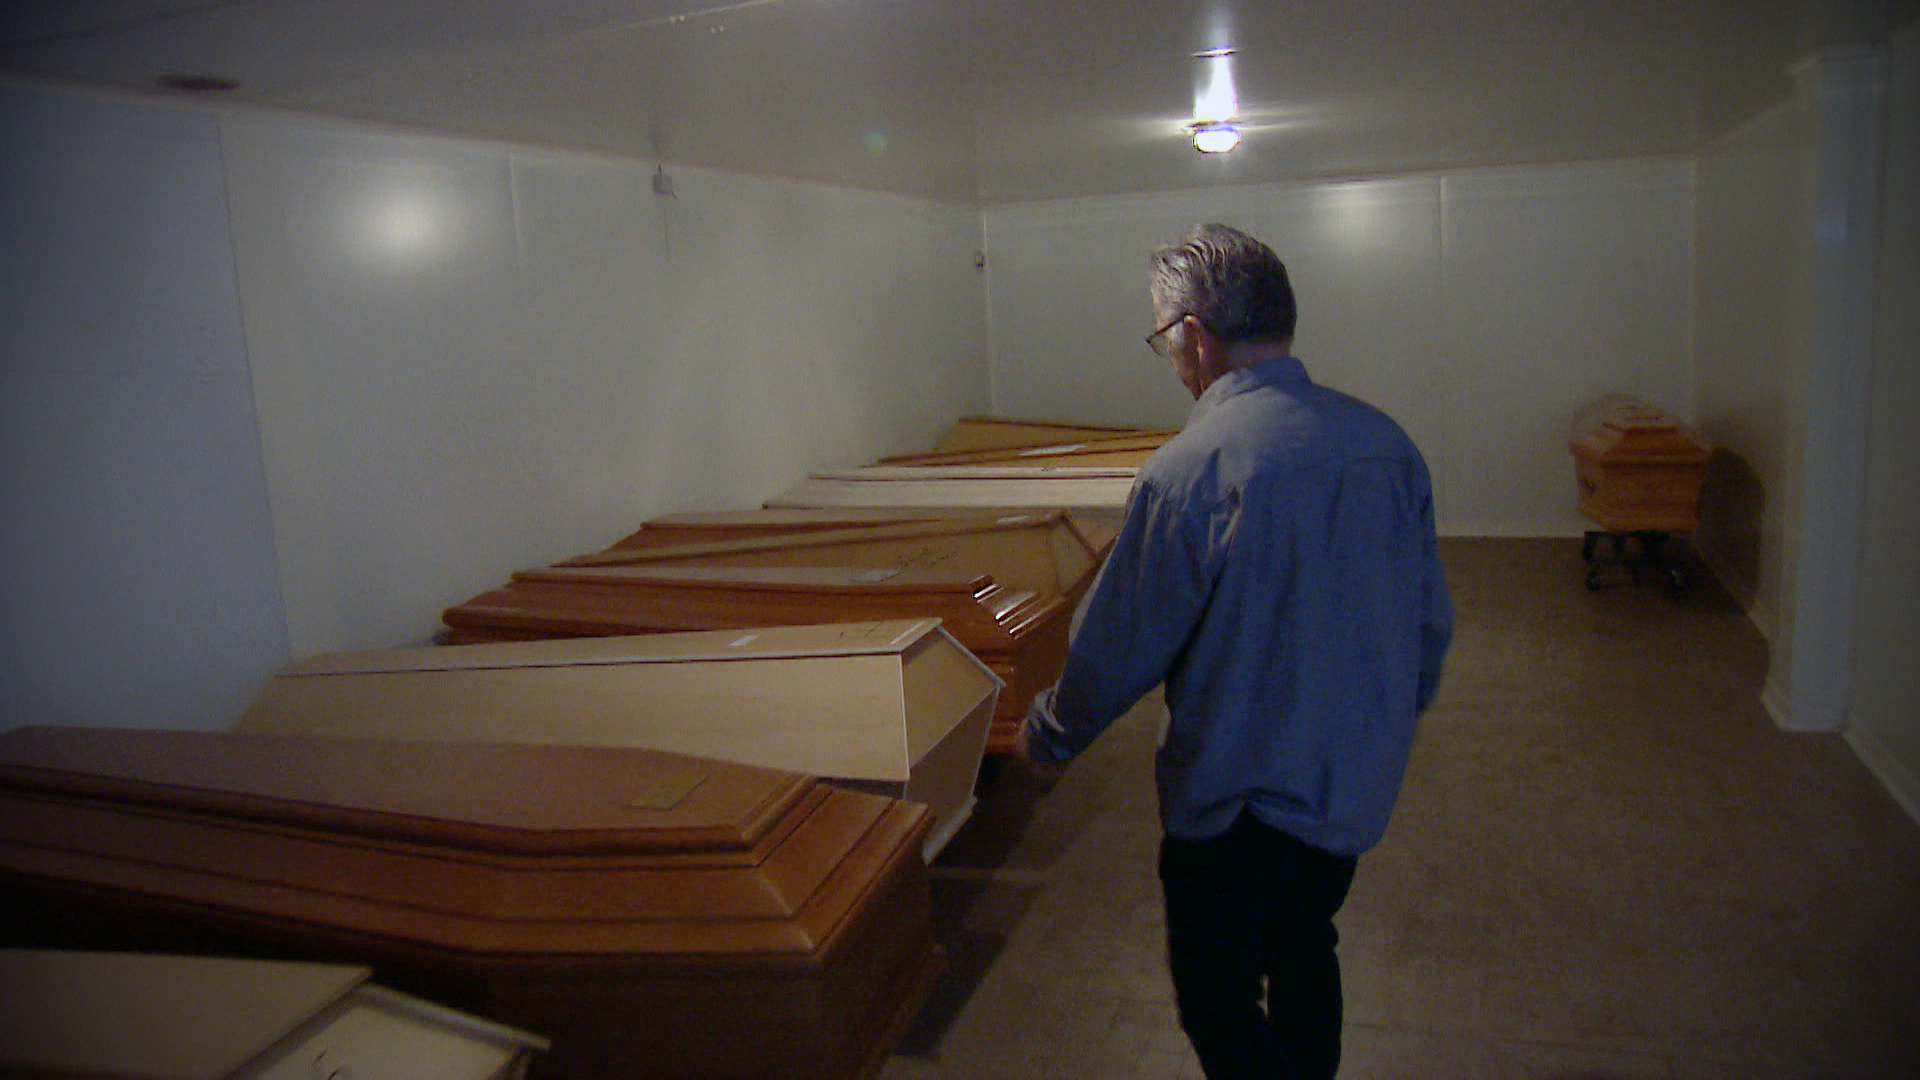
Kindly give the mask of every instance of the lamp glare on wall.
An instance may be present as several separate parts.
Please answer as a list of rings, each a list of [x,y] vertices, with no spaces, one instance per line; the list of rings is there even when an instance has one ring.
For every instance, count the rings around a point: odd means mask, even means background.
[[[1195,149],[1202,153],[1213,154],[1226,153],[1236,148],[1242,139],[1239,129],[1232,124],[1223,122],[1214,122],[1192,125],[1192,139]]]

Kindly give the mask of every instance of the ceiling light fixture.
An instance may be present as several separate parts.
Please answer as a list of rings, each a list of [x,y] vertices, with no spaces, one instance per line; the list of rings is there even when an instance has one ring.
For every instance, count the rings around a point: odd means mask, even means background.
[[[1221,46],[1192,54],[1200,66],[1193,118],[1188,128],[1195,149],[1206,154],[1222,154],[1234,150],[1242,140],[1240,132],[1233,122],[1239,113],[1239,102],[1233,74],[1234,48]]]
[[[1194,148],[1202,153],[1215,154],[1225,153],[1234,150],[1241,142],[1241,133],[1235,125],[1225,122],[1196,123],[1190,127]]]

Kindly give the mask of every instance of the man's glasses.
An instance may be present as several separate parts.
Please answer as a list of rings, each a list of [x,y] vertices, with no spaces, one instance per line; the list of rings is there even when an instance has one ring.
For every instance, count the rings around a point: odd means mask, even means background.
[[[1145,337],[1146,345],[1162,358],[1170,357],[1170,346],[1167,336],[1171,329],[1178,325],[1187,317],[1187,313],[1183,313],[1154,331]]]

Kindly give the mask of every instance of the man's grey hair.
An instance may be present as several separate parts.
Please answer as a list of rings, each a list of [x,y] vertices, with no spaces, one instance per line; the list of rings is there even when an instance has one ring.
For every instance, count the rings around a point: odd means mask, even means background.
[[[1201,224],[1191,229],[1176,242],[1154,251],[1150,260],[1152,294],[1169,314],[1191,315],[1224,342],[1292,339],[1297,315],[1295,300],[1284,264],[1270,247],[1242,231],[1220,224]]]

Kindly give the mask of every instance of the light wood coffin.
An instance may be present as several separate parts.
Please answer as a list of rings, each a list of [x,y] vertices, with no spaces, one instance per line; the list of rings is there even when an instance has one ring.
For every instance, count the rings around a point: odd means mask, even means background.
[[[511,1080],[523,1076],[533,1054],[548,1047],[545,1039],[368,983],[372,969],[355,965],[115,952],[9,949],[0,954],[0,1054],[0,1076],[86,1077],[106,1080],[309,1080],[316,1075],[372,1080]]]
[[[1698,528],[1699,501],[1711,448],[1704,438],[1677,419],[1628,394],[1612,394],[1598,399],[1575,414],[1570,437],[1581,511],[1609,533],[1656,532],[1687,534]]]
[[[640,747],[802,772],[879,794],[925,803],[936,813],[925,853],[930,860],[966,819],[1001,681],[931,619],[626,637],[521,642],[328,654],[286,666],[275,676],[237,723],[239,731],[449,741]]]
[[[1123,512],[1138,470],[1134,468],[952,465],[944,466],[877,466],[817,472],[763,504],[770,508],[800,507],[1029,508],[1041,507],[1113,513]]]
[[[929,525],[795,536],[765,543],[727,542],[690,549],[640,549],[623,552],[635,565],[563,566],[517,572],[509,583],[443,612],[449,644],[578,636],[603,636],[939,617],[947,631],[1005,681],[987,743],[988,753],[1006,753],[1032,696],[1060,677],[1072,613],[1097,569],[1100,555],[1067,520],[1056,514],[1029,520],[964,524],[948,521]]]
[[[0,735],[0,933],[11,947],[150,951],[366,964],[384,986],[551,1038],[552,1049],[533,1063],[532,1077],[864,1077],[876,1072],[923,1001],[940,961],[930,933],[926,870],[919,853],[929,814],[921,805],[831,787],[797,774],[636,749],[444,744],[200,732],[22,728]]]
[[[998,465],[1023,466],[1050,466],[1138,468],[1177,431],[1163,431],[1082,439],[1062,443],[955,451],[937,451],[891,456],[881,459],[879,465],[898,466]]]
[[[936,452],[965,451],[1053,445],[1093,438],[1152,433],[1159,429],[1042,419],[968,416],[958,419],[933,448]]]

